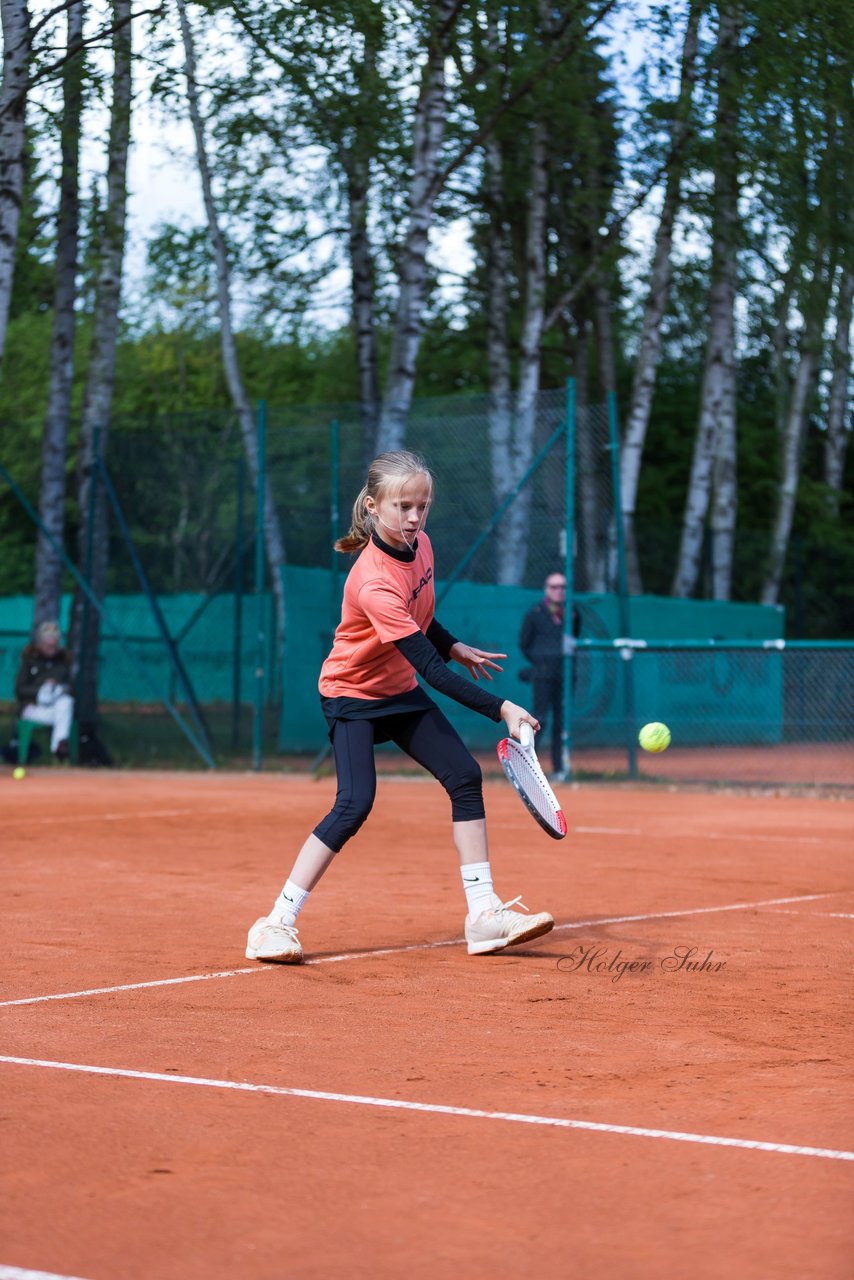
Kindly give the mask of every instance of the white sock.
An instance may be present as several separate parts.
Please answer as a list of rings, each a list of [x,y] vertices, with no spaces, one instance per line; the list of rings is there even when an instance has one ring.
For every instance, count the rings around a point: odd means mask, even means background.
[[[484,910],[492,908],[494,904],[494,895],[490,863],[488,861],[474,864],[463,864],[460,869],[470,917],[474,919]]]
[[[310,891],[305,891],[288,879],[274,905],[270,918],[281,919],[290,926],[294,926],[298,916],[309,896]]]

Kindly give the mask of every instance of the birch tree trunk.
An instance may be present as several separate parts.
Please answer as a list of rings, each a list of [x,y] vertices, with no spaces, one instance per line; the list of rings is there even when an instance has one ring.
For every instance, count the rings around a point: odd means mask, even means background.
[[[783,438],[782,471],[767,568],[759,602],[768,605],[776,605],[778,601],[793,520],[801,466],[801,460],[807,427],[809,398],[815,384],[820,350],[820,323],[811,318],[804,327]]]
[[[40,490],[40,518],[46,530],[61,547],[64,531],[67,447],[72,390],[79,219],[79,147],[83,97],[84,60],[81,46],[84,10],[83,0],[70,0],[67,11],[67,61],[64,68],[60,195],[57,223],[56,276],[47,409],[43,433]],[[63,561],[41,530],[37,541],[34,597],[34,625],[59,617]]]
[[[489,380],[488,429],[492,490],[498,506],[512,489],[513,473],[512,450],[513,410],[508,327],[508,294],[511,272],[511,257],[504,216],[503,165],[500,144],[491,136],[485,146],[485,169],[488,209],[487,248],[487,349]]]
[[[711,523],[711,594],[713,599],[726,601],[731,598],[733,558],[734,554],[737,504],[737,482],[735,378],[734,374],[726,383],[717,437],[712,482],[713,497]]]
[[[374,298],[374,268],[368,228],[368,196],[370,179],[369,164],[365,157],[357,156],[346,159],[349,250],[352,278],[352,325],[355,338],[359,386],[362,461],[366,468],[376,451],[376,437],[380,406],[380,398]]]
[[[9,311],[11,299],[23,184],[23,162],[26,132],[26,109],[31,47],[30,17],[26,0],[0,0],[0,16],[3,33],[3,69],[0,87],[0,368],[4,355]]]
[[[698,31],[702,7],[701,0],[691,0],[682,50],[680,87],[671,134],[672,158],[667,171],[662,207],[656,234],[649,290],[644,309],[631,396],[621,448],[620,483],[627,565],[628,590],[632,593],[641,593],[642,585],[634,523],[643,449],[649,422],[661,345],[662,326],[671,290],[673,236],[676,217],[680,205],[685,146],[691,130],[690,115],[697,70]]]
[[[132,62],[131,0],[114,0],[112,9],[114,23],[112,97],[108,146],[107,189],[96,286],[93,329],[82,416],[79,455],[80,562],[89,572],[90,587],[99,601],[105,594],[108,563],[108,535],[106,507],[102,488],[97,481],[95,449],[103,458],[111,413],[126,234],[127,170],[131,112]],[[74,646],[80,663],[77,713],[83,729],[93,729],[97,714],[97,683],[100,616],[78,597],[75,603]]]
[[[590,403],[589,369],[590,353],[590,323],[586,306],[581,305],[577,313],[578,331],[575,360],[576,380],[576,428],[578,519],[578,557],[581,570],[581,580],[577,586],[578,590],[598,592],[605,590],[600,540],[602,532],[602,511],[598,486],[598,461],[593,412]]]
[[[849,421],[849,390],[851,373],[850,354],[850,333],[852,318],[852,300],[854,296],[854,271],[844,264],[838,289],[835,332],[833,344],[832,373],[827,416],[827,432],[824,451],[824,478],[829,492],[830,509],[838,516],[847,447],[851,429]]]
[[[93,328],[78,451],[78,502],[81,515],[79,561],[88,572],[90,589],[99,600],[105,596],[108,561],[108,533],[105,497],[96,474],[96,453],[103,458],[111,412],[126,230],[127,172],[131,109],[132,65],[131,0],[115,0],[112,9],[114,19],[112,97],[108,145],[107,186],[95,295]],[[79,664],[77,713],[82,731],[94,730],[98,703],[97,688],[100,615],[77,593],[72,642]]]
[[[532,460],[535,434],[537,401],[540,384],[541,346],[545,308],[546,272],[546,220],[548,185],[548,163],[546,130],[543,124],[535,124],[531,144],[531,175],[526,234],[525,265],[525,307],[520,345],[519,380],[516,402],[516,428],[512,451],[512,478],[514,486],[521,481]],[[498,546],[497,581],[501,584],[521,584],[524,580],[529,536],[530,486],[525,486],[508,510],[505,526],[506,531]]]
[[[599,396],[606,408],[612,395],[616,398],[617,386],[615,348],[612,319],[611,297],[607,285],[599,280],[594,289],[594,308],[596,342],[599,370]],[[609,515],[607,537],[602,550],[603,564],[597,567],[597,579],[602,582],[601,591],[618,591],[620,587],[619,562],[616,517],[617,494],[611,492],[612,486],[609,469],[607,492],[611,494],[611,507]],[[605,426],[609,451],[610,445],[610,415]],[[603,428],[599,423],[596,435],[601,435]],[[601,451],[601,437],[597,446]],[[591,419],[591,431],[595,425]],[[628,584],[629,575],[627,569],[626,578]],[[597,501],[601,506],[601,501],[597,495]]]
[[[718,84],[711,279],[709,301],[709,332],[701,394],[701,404],[677,562],[671,592],[676,597],[689,597],[696,589],[716,453],[721,446],[725,454],[735,437],[735,392],[734,311],[736,283],[738,219],[737,96],[738,90],[734,60],[739,44],[740,16],[735,5],[721,6],[716,53]],[[734,522],[734,498],[730,514],[721,513],[722,530],[730,519]]]
[[[257,493],[259,489],[258,443],[253,411],[241,376],[232,320],[230,265],[214,199],[210,166],[207,153],[197,85],[195,49],[184,0],[177,0],[184,52],[189,111],[196,145],[196,153],[210,240],[215,260],[222,360],[229,392],[238,417],[245,451]],[[270,482],[267,475],[264,487],[264,540],[276,607],[279,657],[283,651],[286,617],[282,569],[285,563],[284,546]]]
[[[415,114],[412,182],[410,192],[407,231],[401,254],[399,295],[378,434],[378,450],[385,451],[400,448],[404,443],[407,418],[413,394],[417,358],[423,327],[423,313],[427,281],[427,253],[436,197],[438,193],[436,182],[446,121],[445,66],[455,21],[461,7],[460,0],[437,0],[432,6],[433,26]]]
[[[604,403],[610,394],[617,394],[615,347],[611,311],[611,298],[607,285],[599,280],[594,290],[596,339],[599,369],[599,387],[600,397]]]

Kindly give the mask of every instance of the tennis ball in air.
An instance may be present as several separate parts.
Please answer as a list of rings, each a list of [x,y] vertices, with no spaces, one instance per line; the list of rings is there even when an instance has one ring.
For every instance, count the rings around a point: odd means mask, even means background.
[[[669,728],[665,724],[658,722],[653,722],[645,725],[639,733],[639,743],[644,750],[655,753],[663,751],[670,745],[671,735]]]
[[[20,780],[26,777],[26,771],[23,767],[19,767],[14,768],[12,777],[16,780]]]

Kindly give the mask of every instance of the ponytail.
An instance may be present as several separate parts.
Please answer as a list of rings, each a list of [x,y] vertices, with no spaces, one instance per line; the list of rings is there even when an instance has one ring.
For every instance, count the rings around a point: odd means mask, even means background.
[[[366,484],[359,493],[353,506],[350,529],[346,535],[335,542],[334,549],[339,552],[352,554],[363,549],[370,541],[373,530],[373,523],[366,505],[366,499],[368,495],[368,487]]]

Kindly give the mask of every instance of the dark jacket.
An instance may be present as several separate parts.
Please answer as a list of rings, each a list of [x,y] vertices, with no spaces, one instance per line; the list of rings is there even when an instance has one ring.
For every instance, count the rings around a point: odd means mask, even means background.
[[[71,673],[70,658],[67,650],[60,648],[54,655],[49,657],[31,643],[23,650],[15,682],[14,691],[20,712],[24,707],[36,701],[39,688],[46,681],[52,679],[59,685],[70,687],[71,681]]]
[[[556,674],[559,670],[563,652],[563,625],[549,609],[545,600],[541,600],[528,611],[523,620],[519,638],[519,647],[524,656],[534,669],[534,675]],[[573,606],[572,631],[575,637],[580,633],[580,614]]]

